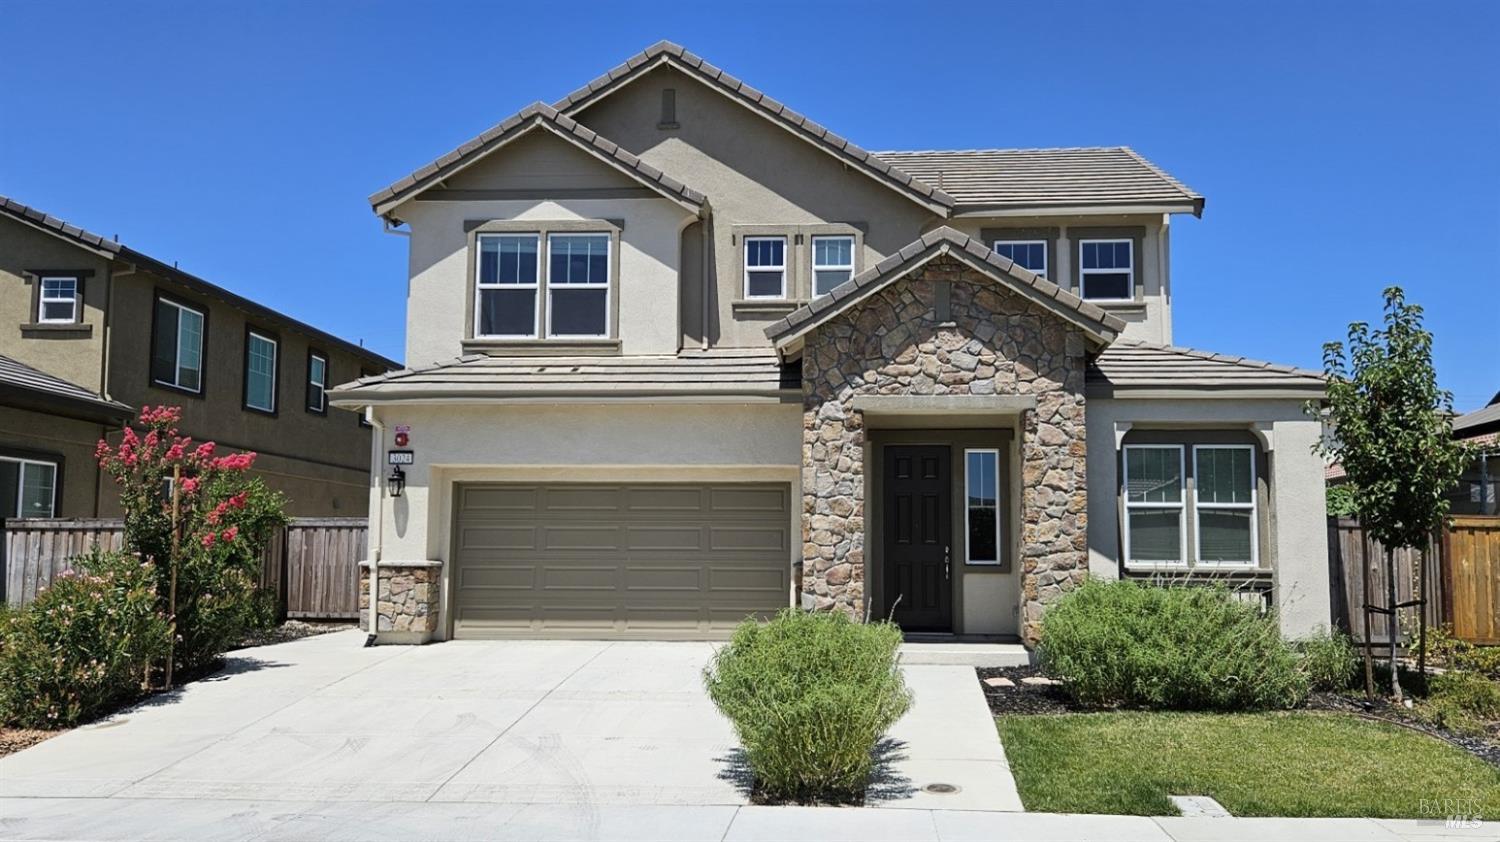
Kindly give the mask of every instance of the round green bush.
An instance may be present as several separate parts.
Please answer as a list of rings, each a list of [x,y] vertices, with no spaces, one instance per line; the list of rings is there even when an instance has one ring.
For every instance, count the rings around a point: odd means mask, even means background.
[[[742,744],[760,796],[773,801],[849,801],[861,798],[873,766],[873,752],[879,739],[908,709],[912,701],[896,661],[903,636],[896,626],[883,622],[860,624],[837,612],[798,612],[788,610],[764,624],[749,620],[739,626],[728,644],[720,650],[704,674],[707,691],[719,710],[730,720]]]
[[[1299,668],[1307,677],[1312,690],[1335,692],[1348,689],[1354,680],[1358,666],[1358,653],[1347,635],[1337,630],[1330,631],[1326,630],[1294,644],[1299,656]]]
[[[1257,710],[1295,707],[1308,693],[1308,678],[1299,669],[1296,653],[1281,637],[1275,617],[1234,599],[1223,587],[1153,587],[1128,580],[1109,582],[1090,580],[1061,599],[1043,617],[1039,649],[1042,669],[1059,680],[1078,702],[1091,706],[1195,710]]]

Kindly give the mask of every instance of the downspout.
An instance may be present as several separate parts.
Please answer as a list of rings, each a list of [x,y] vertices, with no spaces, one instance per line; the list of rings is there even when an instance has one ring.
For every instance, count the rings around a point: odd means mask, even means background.
[[[377,504],[374,516],[374,529],[369,554],[370,571],[368,635],[365,646],[375,645],[378,629],[378,584],[379,566],[382,556],[385,488],[381,475],[380,453],[384,442],[384,426],[378,419],[372,406],[364,409],[366,419],[372,428],[370,467],[371,480],[378,493]]]
[[[710,254],[711,238],[710,227],[711,217],[704,217],[700,226],[701,232],[701,271],[703,280],[702,303],[701,350],[708,351],[710,347],[709,329],[711,308],[710,301],[711,292],[715,286],[715,280],[710,270],[711,266]]]

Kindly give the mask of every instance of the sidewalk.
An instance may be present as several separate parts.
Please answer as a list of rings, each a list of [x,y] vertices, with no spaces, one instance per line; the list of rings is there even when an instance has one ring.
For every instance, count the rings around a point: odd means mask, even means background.
[[[1118,842],[1261,842],[1304,839],[1325,842],[1428,842],[1432,840],[1500,840],[1500,823],[1490,822],[1479,828],[1449,829],[1441,822],[1407,820],[1236,818],[1157,818],[947,810],[704,806],[613,806],[414,802],[277,802],[111,798],[0,798],[0,840],[222,840],[230,842],[277,840],[401,840],[677,840],[681,842],[754,842],[765,840],[876,842],[898,840],[957,842],[1051,840]]]

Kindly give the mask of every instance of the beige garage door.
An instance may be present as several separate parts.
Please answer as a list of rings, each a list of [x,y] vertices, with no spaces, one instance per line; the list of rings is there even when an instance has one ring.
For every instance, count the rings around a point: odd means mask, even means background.
[[[460,484],[457,488],[454,624],[455,637],[720,638],[747,616],[766,617],[789,604],[790,544],[790,488],[783,484],[589,484]]]

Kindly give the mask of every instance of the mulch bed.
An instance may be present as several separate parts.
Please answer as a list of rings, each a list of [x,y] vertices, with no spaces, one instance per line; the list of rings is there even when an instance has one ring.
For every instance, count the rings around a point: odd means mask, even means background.
[[[17,752],[30,747],[63,732],[16,728],[0,726],[0,757]]]
[[[317,635],[347,630],[355,628],[355,623],[347,621],[342,622],[332,621],[307,621],[291,619],[274,628],[252,632],[235,648],[240,649],[289,642]]]
[[[1047,678],[1036,666],[977,669],[978,679],[992,715],[1045,715],[1096,712],[1100,709],[1076,704],[1058,684],[1027,684],[1025,678]],[[1459,734],[1423,721],[1412,711],[1379,698],[1368,703],[1362,695],[1314,693],[1309,698],[1303,709],[1348,714],[1413,729],[1450,743],[1488,763],[1500,767],[1500,733],[1490,738]],[[1012,682],[1013,686],[990,686],[985,679],[1004,678]]]

